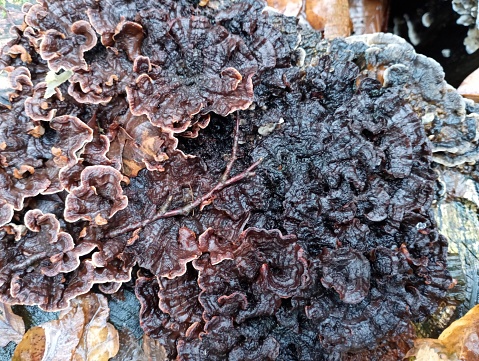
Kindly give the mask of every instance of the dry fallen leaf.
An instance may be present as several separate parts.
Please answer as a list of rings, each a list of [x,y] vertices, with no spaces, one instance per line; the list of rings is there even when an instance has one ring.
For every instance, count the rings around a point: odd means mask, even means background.
[[[161,345],[158,341],[154,340],[145,334],[143,337],[143,348],[145,355],[148,360],[149,361],[165,361],[167,360],[167,356],[165,348]]]
[[[438,339],[450,350],[454,350],[456,353],[459,359],[467,361],[479,360],[479,305],[477,305],[460,319],[454,322],[445,330],[441,334]]]
[[[415,340],[413,349],[405,356],[417,361],[428,361],[445,360],[452,361],[456,360],[467,361],[475,361],[479,360],[479,305],[475,305],[465,316],[454,322],[442,332],[438,339],[419,339]]]
[[[84,332],[75,353],[73,360],[78,361],[105,361],[117,354],[119,347],[119,340],[118,333],[112,324],[106,322],[109,316],[109,310],[107,300],[104,296],[91,293],[76,299],[72,300],[72,306],[76,305],[82,308],[85,316],[85,325]],[[61,313],[60,318],[64,313],[65,311]]]
[[[20,316],[14,314],[12,311],[10,306],[2,303],[0,303],[0,347],[5,347],[8,343],[12,341],[16,343],[20,342],[25,332],[25,326],[23,320]]]
[[[117,354],[119,348],[118,333],[112,325],[106,322],[109,315],[109,310],[106,299],[103,295],[87,294],[72,300],[70,307],[61,312],[58,320],[48,322],[29,330],[16,348],[12,361],[106,361]]]
[[[119,340],[120,346],[119,351],[114,358],[110,359],[113,361],[123,361],[127,360],[142,361],[149,361],[145,354],[139,341],[129,329],[125,327],[119,331]]]
[[[305,5],[305,10],[306,18],[312,27],[317,30],[324,30],[326,22],[328,9],[327,6],[327,2],[323,0],[313,1],[315,0],[306,0]]]
[[[46,338],[44,329],[41,327],[35,327],[27,331],[22,340],[17,346],[11,361],[42,361],[45,350],[45,344]]]
[[[303,0],[267,0],[267,4],[271,7],[287,16],[298,16],[301,10],[302,6]]]

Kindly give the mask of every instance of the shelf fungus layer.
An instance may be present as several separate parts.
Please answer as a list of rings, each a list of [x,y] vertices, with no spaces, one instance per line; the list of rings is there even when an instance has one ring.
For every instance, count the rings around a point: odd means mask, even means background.
[[[104,293],[114,293],[122,287],[134,288],[141,305],[139,318],[144,331],[163,346],[170,360],[400,360],[408,350],[415,333],[410,322],[423,319],[436,309],[453,283],[446,269],[447,240],[439,234],[431,212],[436,176],[432,168],[432,148],[423,125],[429,113],[418,117],[416,110],[431,99],[445,105],[431,110],[451,119],[450,130],[466,117],[458,113],[456,122],[447,107],[456,101],[454,94],[445,94],[442,79],[428,79],[439,91],[428,98],[418,82],[408,94],[404,87],[404,65],[390,66],[383,77],[365,73],[356,55],[368,48],[367,43],[334,42],[325,50],[320,34],[297,20],[266,9],[263,2],[254,0],[209,2],[181,1],[38,0],[36,5],[25,7],[25,24],[1,52],[0,65],[10,75],[11,89],[8,103],[0,107],[0,302],[33,305],[49,310],[67,309],[71,299],[96,287]],[[376,57],[367,60],[380,70],[383,56],[393,56],[395,47],[407,47],[395,39],[381,38],[390,45],[377,45]],[[454,152],[444,144],[445,158],[468,154],[470,148]],[[407,65],[424,71],[424,58],[415,57]]]

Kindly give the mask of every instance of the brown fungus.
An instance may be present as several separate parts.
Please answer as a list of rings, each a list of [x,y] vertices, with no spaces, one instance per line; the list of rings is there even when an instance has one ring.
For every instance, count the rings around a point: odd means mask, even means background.
[[[401,358],[414,332],[406,325],[428,316],[440,303],[452,282],[446,268],[447,241],[439,234],[430,210],[436,176],[431,167],[431,144],[427,141],[429,112],[445,117],[439,132],[445,141],[436,140],[433,151],[462,162],[473,154],[476,140],[470,137],[470,118],[462,115],[465,104],[449,89],[430,61],[414,53],[403,41],[386,36],[319,42],[321,35],[295,19],[266,10],[262,0],[225,0],[213,6],[199,6],[193,1],[42,0],[26,9],[26,30],[16,29],[16,38],[3,50],[1,63],[10,74],[12,89],[8,105],[0,108],[0,214],[3,225],[0,231],[0,296],[3,303],[39,305],[49,311],[67,307],[71,297],[87,292],[95,285],[106,294],[133,286],[141,305],[140,320],[145,333],[164,347],[170,360],[331,360]],[[45,98],[48,67],[68,69],[69,83],[55,85],[52,96]],[[468,144],[455,147],[446,136],[454,130],[462,133]],[[30,64],[9,52],[14,45],[22,46],[31,58]],[[428,113],[419,113],[425,104]]]
[[[136,58],[141,55],[141,49],[142,41],[144,36],[143,29],[141,25],[137,23],[129,21],[121,20],[118,24],[115,30],[115,34],[113,35],[113,39],[117,48],[122,50],[126,53],[129,60],[132,61]]]
[[[371,271],[369,261],[361,254],[350,249],[344,248],[329,252],[322,256],[321,262],[324,264],[323,269],[323,276],[320,281],[325,288],[332,288],[337,292],[341,300],[345,303],[356,304],[360,302],[366,297],[369,292]]]
[[[421,120],[432,145],[433,159],[436,163],[450,167],[461,166],[466,163],[477,160],[479,156],[476,134],[476,122],[472,116],[468,115],[465,99],[450,85],[444,79],[444,72],[436,61],[421,54],[417,54],[412,46],[403,39],[392,34],[379,33],[350,37],[344,40],[336,39],[329,45],[324,44],[334,56],[357,63],[362,72],[362,76],[367,76],[379,79],[385,88],[396,88],[407,100]]]
[[[247,108],[253,100],[252,77],[256,68],[255,61],[240,38],[229,35],[226,29],[220,26],[213,26],[206,17],[178,18],[172,24],[163,41],[156,44],[156,48],[150,49],[151,57],[136,57],[133,70],[139,75],[131,86],[126,88],[131,112],[135,115],[147,115],[153,124],[173,133],[183,132],[190,126],[193,116],[199,113],[212,111],[225,116],[236,110]],[[208,54],[216,58],[209,61]]]
[[[131,65],[127,60],[110,50],[106,50],[102,57],[98,59],[93,63],[89,65],[87,69],[78,69],[69,80],[70,84],[67,92],[79,103],[92,104],[103,104],[107,103],[120,94],[124,92],[124,86],[130,83],[130,79]]]
[[[61,4],[61,2],[55,2],[41,1],[40,4],[35,4],[29,8],[25,18],[26,24],[34,30],[39,31],[39,36],[40,42],[39,49],[39,53],[43,60],[47,60],[49,68],[56,72],[63,68],[65,70],[79,68],[85,68],[87,65],[83,56],[85,52],[93,48],[97,41],[97,36],[90,23],[86,21],[84,16],[72,15],[78,12],[80,14],[78,6],[74,7],[83,1],[77,1],[77,4]],[[73,5],[73,9],[67,8]]]
[[[45,99],[45,94],[47,90],[48,84],[44,82],[35,85],[33,96],[26,99],[25,102],[25,112],[32,120],[37,121],[51,121],[56,114],[58,110],[55,106],[56,101],[63,101],[64,99],[59,89],[55,88],[54,95],[48,99]]]
[[[81,181],[81,172],[89,165],[112,165],[112,162],[105,156],[111,146],[108,138],[105,134],[100,134],[95,115],[87,124],[93,132],[91,141],[85,144],[80,158],[75,162],[70,163],[65,167],[60,170],[59,179],[62,186],[69,191],[73,188],[79,186]]]
[[[96,34],[88,22],[81,20],[72,24],[68,35],[53,29],[47,30],[43,36],[40,46],[40,54],[44,60],[48,60],[49,68],[54,71],[58,71],[63,68],[65,70],[78,68],[85,69],[87,66],[83,56],[84,52],[88,51],[94,47],[96,43]]]
[[[30,210],[25,215],[25,225],[28,231],[20,239],[15,241],[12,236],[4,231],[1,232],[1,248],[4,255],[0,261],[0,286],[2,290],[2,301],[17,304],[36,304],[48,309],[57,309],[67,304],[70,291],[76,293],[73,289],[80,286],[73,283],[61,284],[62,275],[72,272],[80,272],[80,256],[90,252],[93,247],[80,247],[76,248],[71,235],[60,230],[60,223],[54,214],[44,214],[39,210]],[[70,298],[75,297],[73,293]]]
[[[120,167],[123,174],[129,177],[137,176],[139,171],[146,168],[151,171],[157,170],[162,172],[164,168],[163,164],[177,147],[178,140],[169,133],[163,132],[160,128],[153,126],[146,116],[134,116],[129,111],[119,118],[115,124],[110,127],[109,135],[111,139],[111,143],[108,154],[112,161]]]
[[[103,3],[92,4],[92,6],[88,8],[87,12],[90,23],[101,36],[101,41],[104,46],[111,47],[115,45],[114,35],[118,33],[117,29],[117,25],[126,18],[129,19],[133,17],[137,12],[135,3],[123,0],[115,3],[107,0]]]
[[[74,222],[80,219],[84,219],[99,225],[104,225],[117,212],[127,206],[128,202],[128,198],[123,193],[120,183],[122,179],[121,173],[112,167],[100,165],[84,168],[81,174],[81,182],[79,186],[71,190],[65,201],[65,219],[69,222]]]
[[[69,115],[64,115],[53,118],[48,124],[42,124],[37,120],[32,120],[24,114],[25,107],[30,107],[24,103],[31,100],[32,84],[30,78],[30,72],[25,68],[20,67],[10,73],[11,87],[17,90],[10,95],[11,101],[11,106],[0,110],[1,123],[0,127],[1,161],[0,176],[2,180],[1,195],[2,213],[5,217],[0,223],[4,224],[9,222],[12,209],[19,211],[23,208],[24,198],[33,197],[41,193],[45,194],[57,192],[63,189],[57,176],[62,168],[77,163],[77,154],[87,142],[91,140],[91,129],[77,118]]]
[[[12,46],[11,46],[7,54],[8,54],[13,57],[20,55],[20,59],[24,62],[29,64],[32,60],[32,59],[30,55],[26,49],[21,45],[16,44]]]

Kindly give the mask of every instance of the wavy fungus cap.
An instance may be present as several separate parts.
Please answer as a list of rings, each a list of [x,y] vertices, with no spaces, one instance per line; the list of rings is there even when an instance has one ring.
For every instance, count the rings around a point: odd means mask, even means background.
[[[355,53],[365,46],[336,42],[325,51],[319,34],[293,18],[266,11],[262,0],[212,2],[205,7],[192,0],[169,1],[41,0],[26,9],[26,27],[3,49],[0,64],[9,73],[12,91],[7,105],[0,105],[0,301],[12,304],[34,304],[48,310],[65,309],[72,298],[97,286],[103,293],[114,293],[122,287],[133,287],[141,304],[140,319],[143,330],[164,346],[169,359],[199,361],[232,360],[274,360],[401,359],[414,334],[409,322],[421,320],[435,310],[453,283],[446,269],[447,241],[438,232],[430,210],[434,195],[435,175],[431,167],[431,146],[398,75],[403,68],[390,66],[387,85],[366,77]],[[385,44],[378,48],[391,52]]]

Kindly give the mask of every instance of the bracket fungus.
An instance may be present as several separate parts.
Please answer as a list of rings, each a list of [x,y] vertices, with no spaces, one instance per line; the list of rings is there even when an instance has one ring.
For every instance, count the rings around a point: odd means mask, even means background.
[[[395,50],[405,48],[411,58],[397,60],[425,71],[425,60],[395,38],[367,51],[369,44],[349,41],[319,43],[320,34],[293,18],[269,11],[261,0],[227,0],[204,6],[195,1],[38,0],[37,4],[25,8],[26,27],[3,49],[0,65],[10,72],[12,88],[9,105],[0,105],[0,221],[0,301],[11,304],[36,304],[47,310],[67,309],[71,298],[88,292],[95,284],[104,293],[114,293],[121,287],[133,287],[141,304],[140,319],[145,333],[164,347],[169,360],[289,360],[384,359],[385,355],[401,358],[413,336],[409,321],[423,319],[439,305],[452,281],[446,269],[447,240],[438,233],[430,208],[435,193],[431,146],[415,109],[422,107],[425,94],[417,82],[409,92],[404,88],[405,65],[390,65],[382,83],[375,79],[386,61],[381,54],[398,54]],[[66,82],[56,82],[51,97],[45,99],[47,73],[62,69],[69,71]],[[454,96],[445,94],[441,77],[430,80],[440,88],[432,100],[448,104]],[[355,55],[366,53],[373,70],[367,75]],[[16,45],[22,45],[28,56],[18,57],[4,56]]]
[[[80,185],[70,190],[70,194],[65,198],[65,220],[69,222],[74,222],[80,219],[92,221],[99,225],[106,224],[108,219],[112,217],[117,212],[127,206],[128,200],[126,196],[122,194],[122,189],[120,183],[122,179],[121,173],[112,167],[100,165],[87,167],[82,171]]]
[[[464,40],[464,44],[468,53],[471,54],[479,49],[479,33],[478,10],[478,4],[477,0],[452,0],[452,6],[455,12],[456,12],[461,16],[457,19],[457,23],[469,27],[468,31],[467,36]]]

